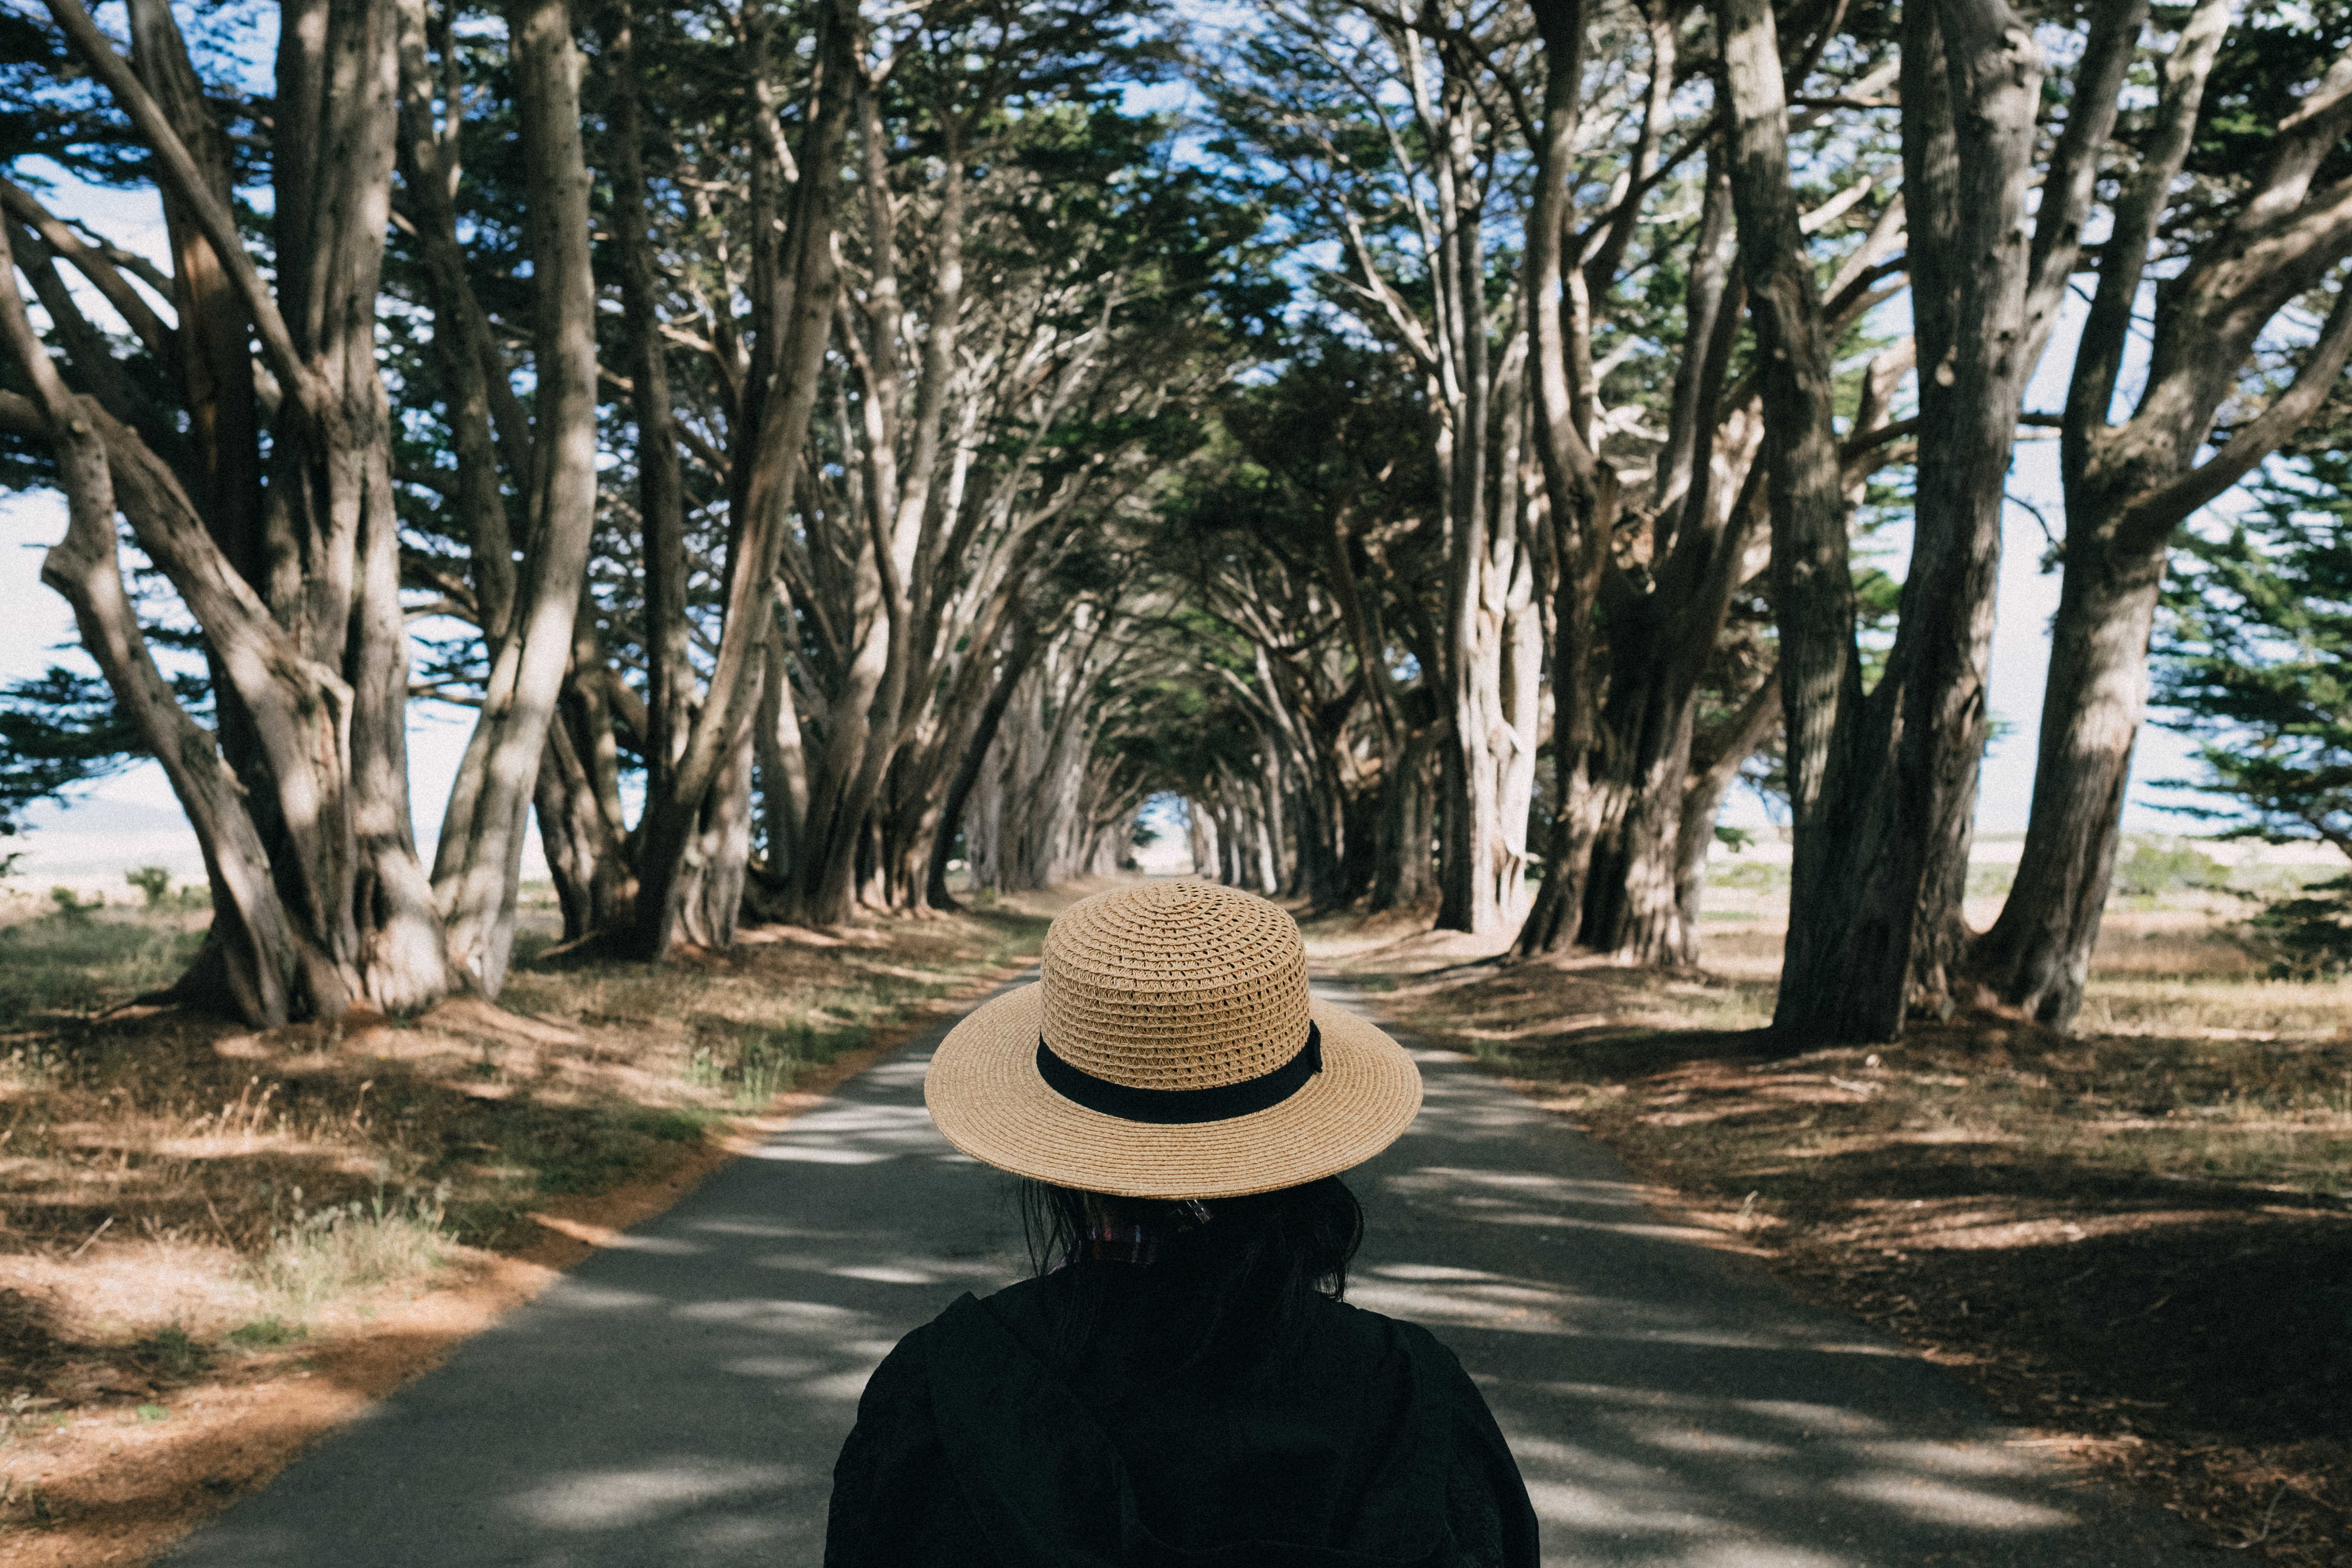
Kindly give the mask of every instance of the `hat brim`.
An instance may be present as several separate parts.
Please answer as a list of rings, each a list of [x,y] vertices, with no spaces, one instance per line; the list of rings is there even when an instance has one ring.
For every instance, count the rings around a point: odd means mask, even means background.
[[[1043,986],[1034,983],[992,1000],[956,1024],[937,1049],[925,1079],[926,1104],[938,1129],[956,1149],[990,1165],[1056,1185],[1120,1196],[1163,1198],[1233,1197],[1295,1186],[1349,1170],[1388,1146],[1410,1125],[1420,1109],[1423,1089],[1417,1067],[1400,1046],[1371,1023],[1317,998],[1308,1006],[1320,1033],[1322,1069],[1281,1103],[1250,1114],[1206,1122],[1170,1124],[1133,1122],[1081,1107],[1049,1088],[1035,1066],[1043,1016]]]

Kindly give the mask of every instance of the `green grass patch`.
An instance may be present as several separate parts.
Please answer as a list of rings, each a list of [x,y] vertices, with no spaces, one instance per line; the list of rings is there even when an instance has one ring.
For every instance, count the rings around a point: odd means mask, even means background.
[[[166,1381],[182,1382],[194,1378],[209,1369],[215,1359],[214,1348],[191,1335],[184,1326],[173,1322],[135,1345],[138,1359]]]
[[[273,1314],[248,1322],[232,1331],[227,1337],[230,1342],[241,1349],[251,1351],[280,1347],[307,1337],[307,1329],[299,1322],[289,1322],[280,1316]]]
[[[89,1016],[169,984],[182,973],[202,944],[204,932],[139,919],[105,919],[79,905],[80,910],[0,926],[0,1027],[14,1027],[39,1015]]]

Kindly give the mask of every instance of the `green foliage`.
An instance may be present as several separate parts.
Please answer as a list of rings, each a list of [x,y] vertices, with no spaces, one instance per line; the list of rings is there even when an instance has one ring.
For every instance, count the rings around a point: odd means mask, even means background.
[[[2277,899],[2244,923],[2254,948],[2269,959],[2269,972],[2274,978],[2295,979],[2337,978],[2352,972],[2352,875],[2315,884],[2295,894]]]
[[[2229,883],[2229,868],[2205,852],[2181,841],[2134,841],[2128,854],[2119,857],[2113,874],[2112,886],[2115,892],[2134,896],[2151,897],[2173,890],[2225,889]]]
[[[248,1322],[231,1331],[227,1338],[234,1344],[243,1349],[253,1350],[279,1347],[307,1336],[307,1330],[298,1322],[290,1323],[278,1315],[273,1314]]]
[[[0,688],[0,836],[19,831],[21,812],[37,801],[58,799],[69,788],[113,774],[146,754],[143,742],[120,712],[104,680],[52,666],[44,675]],[[209,695],[205,681],[191,676],[173,683],[183,703],[201,711]]]
[[[2222,795],[2230,806],[2189,808],[2194,815],[2233,821],[2244,833],[2274,841],[2322,838],[2352,855],[2352,456],[2324,449],[2278,466],[2257,491],[2258,507],[2219,538],[2183,532],[2154,647],[2155,695],[2168,725],[2199,739],[2206,777],[2161,784]]]
[[[2154,643],[2155,689],[2164,723],[2199,739],[2203,777],[2159,783],[2222,797],[2227,805],[2185,807],[2190,814],[2227,822],[2235,834],[2277,842],[2320,840],[2352,857],[2352,458],[2334,434],[2318,433],[2303,454],[2272,466],[2255,490],[2256,506],[2221,535],[2181,534]],[[2339,879],[2280,897],[2249,923],[2249,932],[2280,974],[2340,973],[2352,953],[2352,880]]]
[[[172,889],[172,876],[167,868],[152,865],[131,868],[124,873],[124,881],[142,893],[148,910],[159,909],[167,901]]]
[[[48,893],[55,910],[54,918],[69,924],[81,925],[89,923],[92,911],[104,907],[101,899],[84,903],[75,889],[66,886],[53,886]]]

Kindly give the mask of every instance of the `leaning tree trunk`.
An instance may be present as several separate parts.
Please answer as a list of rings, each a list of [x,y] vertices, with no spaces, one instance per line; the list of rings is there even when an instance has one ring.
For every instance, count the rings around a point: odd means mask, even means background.
[[[536,301],[533,466],[525,492],[528,551],[513,615],[504,635],[494,638],[479,717],[454,783],[436,858],[433,887],[446,929],[450,960],[487,996],[502,989],[514,938],[521,856],[551,721],[572,658],[573,631],[596,513],[596,288],[590,256],[589,181],[581,135],[581,58],[573,44],[569,0],[518,0],[507,16],[531,208],[527,216]]]
[[[2078,1013],[2112,871],[2124,790],[2146,698],[2148,630],[2172,532],[2295,435],[2323,406],[2352,353],[2352,289],[2340,278],[2326,321],[2286,387],[2256,414],[2246,410],[2243,377],[2278,315],[2320,287],[2352,250],[2352,184],[2316,177],[2352,124],[2352,49],[2340,52],[2294,110],[2277,123],[2262,163],[2247,174],[2184,267],[2158,288],[2145,373],[2128,420],[2109,423],[2135,338],[2148,263],[2167,247],[2178,177],[2195,142],[2204,89],[2236,12],[2223,0],[2201,0],[2178,33],[2134,170],[2125,182],[2099,260],[2099,280],[2079,339],[2060,444],[2067,505],[2065,565],[2042,717],[2034,798],[2023,864],[2000,919],[1969,955],[1969,969],[2002,1003],[2063,1029]],[[2136,38],[2143,14],[2132,0],[2111,0],[2095,20],[2084,65]],[[2225,406],[2233,421],[2224,442],[2213,424]],[[2089,184],[2089,173],[2073,169],[2068,184]]]
[[[1585,24],[1582,0],[1538,0],[1531,8],[1540,34],[1546,70],[1542,129],[1536,146],[1536,187],[1526,231],[1523,292],[1529,318],[1530,436],[1545,482],[1542,526],[1549,531],[1554,627],[1549,672],[1553,700],[1554,811],[1542,881],[1516,941],[1516,951],[1531,954],[1563,950],[1573,942],[1583,917],[1588,872],[1601,825],[1591,754],[1598,718],[1593,692],[1594,617],[1620,498],[1616,474],[1598,462],[1578,417],[1587,400],[1577,374],[1585,356],[1573,337],[1566,279],[1575,264],[1563,248],[1570,219]]]
[[[947,875],[956,837],[962,829],[965,808],[993,745],[1001,722],[1019,683],[1027,673],[1045,638],[1027,617],[1017,617],[1013,641],[944,796],[929,847],[925,879],[925,902],[932,909],[952,910],[959,908],[947,886]],[[971,856],[966,855],[968,868],[973,864]]]
[[[734,529],[720,642],[704,697],[661,789],[649,788],[640,824],[639,885],[629,945],[643,957],[659,958],[680,939],[685,900],[698,889],[692,858],[730,808],[710,797],[734,777],[734,765],[749,748],[772,630],[774,583],[839,292],[833,238],[841,183],[818,172],[838,169],[849,116],[858,26],[850,0],[830,0],[821,8],[817,31],[818,93],[803,136],[794,215],[787,231],[793,257],[775,279],[754,364],[763,370],[746,396],[759,410],[739,442],[730,479]]]
[[[2168,552],[2166,542],[2133,550],[2085,529],[2077,533],[2070,519],[2068,556],[2052,644],[2029,827],[2014,883],[1994,926],[1979,939],[1971,971],[1996,985],[2001,998],[2053,1027],[2067,1028],[2079,1008],[2113,873],[2123,800],[2147,691],[2147,649]]]
[[[243,787],[221,753],[215,737],[189,718],[156,666],[123,584],[120,564],[115,489],[109,465],[120,455],[161,470],[161,465],[90,399],[71,395],[34,332],[16,287],[6,229],[0,225],[0,335],[26,374],[37,394],[20,418],[50,438],[68,501],[68,534],[43,559],[42,578],[71,605],[83,647],[99,665],[121,713],[162,765],[198,837],[214,897],[217,933],[209,949],[236,1010],[248,1023],[268,1026],[288,1019],[310,963],[316,962],[278,896],[266,847],[245,805]]]

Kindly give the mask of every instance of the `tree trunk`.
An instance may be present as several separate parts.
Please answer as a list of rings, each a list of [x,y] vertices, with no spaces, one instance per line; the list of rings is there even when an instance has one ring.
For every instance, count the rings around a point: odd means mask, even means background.
[[[664,790],[651,779],[640,828],[639,887],[630,945],[643,957],[659,958],[678,940],[686,899],[694,891],[691,861],[711,824],[726,822],[732,806],[709,799],[721,779],[747,753],[772,627],[774,582],[839,291],[833,237],[841,183],[828,174],[840,165],[856,71],[858,22],[849,0],[830,0],[820,10],[816,39],[818,92],[802,142],[795,209],[788,232],[793,263],[773,279],[739,444],[730,477],[733,537],[720,644],[709,680]]]
[[[646,710],[642,742],[649,799],[668,795],[688,739],[693,679],[688,606],[684,490],[667,355],[660,328],[643,147],[646,136],[630,3],[617,0],[604,58],[608,69],[609,170],[613,184],[613,224],[621,289],[624,352],[631,378],[631,406],[636,424],[640,558],[643,563]]]
[[[1759,460],[1766,463],[1793,841],[1791,909],[1806,910],[1834,893],[1836,826],[1825,787],[1839,752],[1851,746],[1861,690],[1843,479],[1833,417],[1834,385],[1828,333],[1790,178],[1786,100],[1770,0],[1721,0],[1724,89],[1731,115],[1731,178],[1739,234],[1739,257],[1755,321],[1765,433]],[[1802,921],[1792,921],[1783,962],[1789,973],[1810,973],[1820,934]]]
[[[682,868],[678,899],[679,940],[706,949],[719,950],[731,946],[743,903],[751,834],[751,785],[754,759],[753,738],[747,729],[706,795],[702,816]]]
[[[1021,679],[1027,674],[1042,641],[1032,622],[1024,617],[1016,620],[1013,642],[945,795],[931,842],[926,872],[926,901],[933,910],[952,910],[960,908],[947,888],[948,861],[952,858],[954,840],[962,828],[965,808],[996,739],[1003,717]],[[977,865],[967,854],[967,867]],[[980,885],[975,868],[974,886]]]
[[[765,846],[765,871],[770,881],[780,885],[793,875],[800,861],[808,797],[807,772],[796,707],[792,691],[785,637],[780,625],[769,647],[757,731],[756,762]]]
[[[1592,848],[1580,944],[1633,964],[1674,963],[1687,945],[1678,889],[1683,809],[1696,724],[1696,690],[1676,691],[1668,681],[1655,678],[1628,684],[1622,743],[1608,750],[1615,753],[1602,794],[1601,829]]]
[[[68,505],[68,535],[43,558],[42,580],[68,599],[84,647],[100,666],[122,713],[162,764],[197,835],[214,898],[215,931],[207,945],[239,1016],[257,1027],[286,1023],[318,957],[294,928],[276,892],[266,848],[243,806],[243,790],[210,733],[189,719],[155,666],[121,576],[108,439],[93,400],[76,398],[65,388],[38,346],[15,289],[5,234],[0,231],[0,324],[31,375],[52,441]],[[28,343],[39,356],[38,364],[21,356]]]
[[[235,217],[162,109],[75,0],[51,0],[50,12],[148,146],[161,184],[220,262],[281,391],[260,521],[258,578],[247,577],[173,478],[126,428],[100,422],[117,503],[204,633],[218,675],[224,721],[251,743],[238,782],[301,955],[287,1010],[332,1018],[356,999],[392,1012],[414,1009],[443,995],[449,982],[439,918],[412,839],[405,765],[406,652],[389,459],[390,407],[375,361],[374,323],[398,107],[395,22],[389,0],[298,0],[282,17],[275,106],[275,293],[243,248]],[[278,960],[258,952],[228,964],[256,973]],[[253,940],[250,910],[224,941]],[[279,298],[302,302],[291,315],[279,312]]]
[[[1898,1038],[1915,988],[1940,1000],[1946,966],[1958,953],[1979,772],[1990,719],[1986,694],[2005,489],[2019,415],[2033,361],[2026,318],[2031,274],[2026,217],[2042,64],[2028,26],[1999,0],[1943,0],[1906,10],[1903,87],[1906,212],[1911,227],[1914,319],[1922,370],[1915,538],[1895,647],[1881,679],[1857,711],[1836,716],[1852,737],[1829,760],[1803,887],[1792,889],[1791,931],[1774,1025],[1793,1038],[1870,1042]]]
[[[2123,799],[2147,690],[2147,649],[2167,554],[2166,544],[2121,551],[2086,527],[2078,535],[2070,506],[2068,558],[2052,640],[2029,827],[2014,883],[1997,922],[1980,938],[1970,966],[2006,1002],[2054,1028],[2069,1028],[2079,1007],[2112,879]]]
[[[1371,913],[1393,910],[1425,910],[1436,899],[1436,866],[1433,850],[1436,830],[1436,791],[1432,771],[1436,739],[1428,725],[1411,726],[1391,768],[1383,771],[1379,795],[1378,868],[1366,907]]]
[[[446,929],[450,961],[485,994],[495,997],[503,986],[514,936],[520,861],[543,749],[573,651],[573,632],[596,511],[596,288],[590,257],[589,180],[580,131],[582,60],[573,44],[568,0],[518,0],[507,13],[524,157],[533,200],[528,224],[536,299],[532,467],[526,493],[528,549],[512,625],[494,641],[482,707],[445,813],[432,884]]]
[[[1531,6],[1542,42],[1545,65],[1544,114],[1536,153],[1535,191],[1526,231],[1523,293],[1528,303],[1532,439],[1544,479],[1545,495],[1539,527],[1548,531],[1553,605],[1550,679],[1553,700],[1554,812],[1542,882],[1514,946],[1521,953],[1549,952],[1570,945],[1581,923],[1592,850],[1601,826],[1591,767],[1597,717],[1593,697],[1594,617],[1618,510],[1618,478],[1596,460],[1580,418],[1584,401],[1565,278],[1572,264],[1563,252],[1570,218],[1585,24],[1582,0],[1537,0]]]
[[[2352,289],[2339,281],[2327,318],[2286,388],[2252,413],[2242,378],[2277,315],[2321,284],[2352,249],[2352,185],[2315,180],[2352,122],[2352,50],[2341,52],[2277,127],[2261,163],[2237,185],[2185,265],[2158,287],[2146,369],[2129,419],[2109,423],[2143,307],[2147,268],[2172,244],[2167,218],[2200,122],[2202,94],[2233,20],[2227,0],[2202,0],[2179,30],[2133,170],[2124,183],[2099,258],[2099,279],[2078,344],[2060,442],[2067,505],[2064,574],[2053,642],[2025,859],[2000,917],[1969,953],[1969,969],[2003,1003],[2063,1029],[2079,1011],[2112,871],[2123,796],[2146,697],[2148,629],[2172,531],[2292,437],[2322,406],[2352,353]],[[2083,73],[2118,80],[2147,11],[2134,0],[2112,0],[2095,13]],[[2086,203],[2095,153],[2071,148],[2049,183]],[[2055,301],[2053,263],[2036,282]],[[2232,412],[2225,442],[2213,423],[2224,406]],[[2074,101],[2097,101],[2087,85]]]

